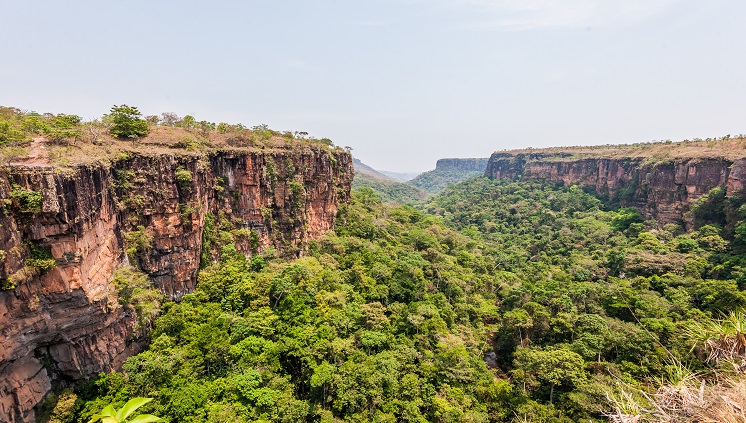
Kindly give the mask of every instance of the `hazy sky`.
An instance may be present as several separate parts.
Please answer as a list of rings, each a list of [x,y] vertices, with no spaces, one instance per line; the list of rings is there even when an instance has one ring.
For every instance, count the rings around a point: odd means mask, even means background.
[[[330,138],[338,145],[352,147],[355,156],[377,169],[408,171],[432,170],[438,157],[486,157],[496,150],[516,147],[615,143],[716,136],[746,132],[746,2],[742,0],[281,0],[254,1],[0,1],[0,104],[41,112],[74,113],[89,119],[107,112],[113,104],[130,103],[147,115],[169,111],[217,122],[267,124],[273,129],[306,131],[316,136]]]

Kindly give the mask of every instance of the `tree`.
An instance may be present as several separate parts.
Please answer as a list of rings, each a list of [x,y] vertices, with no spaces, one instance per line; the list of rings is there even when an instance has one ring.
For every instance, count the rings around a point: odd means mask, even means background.
[[[65,142],[69,143],[71,139],[75,140],[82,136],[80,128],[81,119],[80,116],[74,115],[59,114],[51,119],[45,131],[45,133],[50,141],[57,142]]]
[[[110,117],[113,125],[110,129],[110,133],[116,137],[121,138],[130,138],[135,139],[148,134],[149,131],[148,122],[141,118],[141,114],[136,107],[125,105],[118,106],[114,105],[111,109]]]
[[[171,127],[176,126],[177,123],[181,120],[180,117],[176,114],[172,112],[165,112],[161,114],[160,119],[160,124],[163,126],[167,126]]]
[[[0,150],[0,156],[7,165],[10,166],[12,162],[19,158],[27,155],[28,153],[26,149],[22,147],[16,146],[6,147]]]
[[[550,395],[549,402],[552,403],[555,386],[568,383],[573,385],[584,378],[584,362],[581,356],[571,351],[560,348],[554,349],[520,348],[515,351],[514,368],[511,372],[517,381],[522,382],[525,390],[533,390],[544,384],[550,384]]]

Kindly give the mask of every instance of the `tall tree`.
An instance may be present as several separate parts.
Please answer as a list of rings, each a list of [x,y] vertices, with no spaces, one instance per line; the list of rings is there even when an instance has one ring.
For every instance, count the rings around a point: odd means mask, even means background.
[[[110,130],[111,134],[119,138],[136,138],[147,135],[149,131],[147,121],[141,118],[141,114],[137,108],[125,104],[118,106],[112,106],[110,116],[112,123]]]

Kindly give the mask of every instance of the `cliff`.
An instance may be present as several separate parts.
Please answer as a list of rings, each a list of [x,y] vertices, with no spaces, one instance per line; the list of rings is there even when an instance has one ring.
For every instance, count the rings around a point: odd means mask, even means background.
[[[489,159],[487,158],[446,158],[440,159],[436,162],[436,170],[454,170],[469,171],[484,172],[487,166]]]
[[[694,201],[717,187],[727,187],[727,196],[739,193],[743,190],[746,173],[746,152],[743,139],[729,139],[705,144],[691,142],[612,146],[517,150],[495,153],[491,156],[484,175],[491,178],[528,179],[541,179],[585,187],[621,206],[637,207],[647,219],[655,219],[662,223],[677,223],[692,224],[685,215]]]
[[[14,166],[0,176],[0,228],[0,329],[0,415],[3,421],[34,421],[34,407],[39,404],[55,382],[75,381],[120,367],[124,360],[139,348],[133,313],[117,303],[111,276],[115,269],[131,262],[148,274],[157,288],[175,300],[194,289],[200,261],[217,256],[216,245],[207,241],[216,219],[236,233],[236,250],[249,255],[271,247],[286,255],[301,254],[306,243],[332,228],[339,203],[348,201],[353,172],[351,156],[343,150],[309,146],[282,149],[252,150],[214,150],[206,154],[126,153],[115,157],[61,169],[48,166]],[[53,259],[53,267],[34,261],[40,251]],[[137,237],[147,240],[136,246],[131,245]]]

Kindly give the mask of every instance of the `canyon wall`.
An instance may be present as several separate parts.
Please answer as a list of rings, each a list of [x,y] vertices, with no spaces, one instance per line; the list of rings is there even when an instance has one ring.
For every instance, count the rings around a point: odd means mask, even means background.
[[[439,159],[436,163],[436,170],[451,170],[474,171],[482,172],[486,169],[489,159],[487,158],[447,158],[443,159]]]
[[[647,219],[655,219],[662,223],[689,223],[685,216],[693,201],[717,187],[727,187],[727,196],[742,191],[746,177],[746,159],[708,158],[678,158],[658,160],[644,157],[611,158],[597,157],[575,157],[570,154],[514,153],[499,152],[492,155],[484,175],[491,178],[526,179],[541,179],[586,187],[622,206],[637,207]]]
[[[34,420],[34,410],[56,382],[67,383],[119,368],[125,359],[142,347],[133,332],[136,316],[117,303],[111,275],[116,268],[132,263],[149,275],[156,287],[175,300],[194,289],[201,260],[216,253],[202,243],[205,226],[217,216],[236,230],[251,236],[237,238],[236,249],[248,255],[272,247],[284,255],[300,255],[307,242],[332,228],[339,204],[348,201],[353,174],[351,156],[346,152],[307,147],[257,152],[217,152],[204,155],[124,154],[117,159],[61,171],[48,167],[15,167],[0,177],[0,287],[0,384],[0,421],[25,422]],[[51,252],[57,266],[42,272],[32,265],[34,250]],[[134,233],[145,233],[149,246],[126,254],[128,236]],[[41,205],[30,211],[22,194],[42,193]]]

